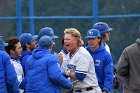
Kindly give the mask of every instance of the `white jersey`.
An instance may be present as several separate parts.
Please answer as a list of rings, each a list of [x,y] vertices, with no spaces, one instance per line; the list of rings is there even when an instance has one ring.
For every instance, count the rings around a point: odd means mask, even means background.
[[[10,59],[12,60],[10,60],[13,65],[17,75],[17,77],[19,84],[22,82],[24,74],[22,66],[20,63],[20,60]],[[24,93],[24,89],[23,91],[21,88],[19,93]]]
[[[67,55],[62,49],[60,53],[62,54],[63,58],[63,62],[61,66],[61,70],[64,74],[66,69],[64,68],[66,68],[68,63],[67,56]]]
[[[74,89],[80,89],[90,87],[98,86],[98,83],[97,78],[95,72],[94,62],[93,59],[89,53],[85,48],[81,46],[70,58],[70,52],[67,56],[68,64],[67,66],[68,68],[64,67],[66,68],[64,69],[68,69],[69,68],[74,70],[75,70],[76,73],[81,73],[86,74],[86,76],[84,80],[82,81],[79,80],[74,86]]]
[[[104,46],[107,52],[108,51],[110,54],[110,49],[108,45],[105,43]]]
[[[23,71],[22,65],[21,65],[19,60],[16,60],[12,59],[10,60],[14,67],[17,75],[17,76],[18,81],[20,84],[23,78],[24,73],[23,75],[24,72]]]

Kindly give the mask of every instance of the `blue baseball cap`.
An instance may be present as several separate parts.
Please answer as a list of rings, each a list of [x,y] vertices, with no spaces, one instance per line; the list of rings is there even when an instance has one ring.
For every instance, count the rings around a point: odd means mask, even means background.
[[[51,45],[55,44],[52,39],[51,37],[47,36],[42,36],[39,40],[38,42],[39,46],[48,47],[49,46],[53,46]]]
[[[87,31],[87,36],[84,38],[96,38],[101,37],[100,32],[98,29],[95,29],[93,28]]]
[[[39,40],[41,37],[46,35],[47,36],[51,37],[53,39],[58,38],[58,36],[54,35],[54,32],[52,28],[48,27],[46,27],[42,28],[39,32],[38,36]]]
[[[112,28],[110,28],[107,23],[103,22],[98,22],[94,24],[93,27],[94,29],[98,29],[100,32],[101,33],[110,32],[114,29]]]
[[[4,47],[8,46],[8,43],[5,43],[0,37],[0,45]]]
[[[22,46],[26,44],[27,43],[34,41],[36,38],[37,40],[38,35],[34,35],[34,36],[29,33],[24,33],[19,36],[20,42]]]

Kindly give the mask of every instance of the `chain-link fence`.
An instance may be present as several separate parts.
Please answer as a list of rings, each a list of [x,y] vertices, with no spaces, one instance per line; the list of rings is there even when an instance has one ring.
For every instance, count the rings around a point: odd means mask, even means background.
[[[88,29],[92,28],[93,23],[97,21],[103,21],[108,23],[111,28],[112,26],[113,30],[111,35],[111,39],[108,43],[111,49],[111,53],[113,57],[115,63],[117,62],[124,48],[134,42],[137,37],[136,36],[137,31],[140,24],[140,1],[138,0],[106,0],[108,1],[100,0],[48,0],[3,0],[5,1],[1,1],[0,6],[1,6],[0,11],[0,23],[1,29],[0,34],[5,38],[13,36],[17,36],[25,32],[29,32],[32,34],[38,34],[39,30],[43,27],[47,26],[53,28],[56,35],[58,35],[60,38],[56,41],[56,45],[55,49],[58,53],[60,51],[62,47],[60,43],[63,36],[63,32],[65,28],[69,28],[72,27],[77,29],[80,31],[85,42],[86,44],[86,40],[84,38]]]
[[[2,35],[4,39],[13,36],[18,36],[22,33],[26,32],[30,32],[32,34],[38,34],[39,30],[43,27],[47,27],[46,26],[50,27],[54,29],[55,34],[59,36],[59,39],[56,40],[55,50],[58,52],[60,51],[62,47],[61,44],[61,40],[63,36],[63,32],[66,28],[70,28],[70,27],[78,29],[80,31],[84,41],[87,42],[84,38],[88,29],[92,28],[94,22],[101,21],[108,22],[109,26],[113,28],[113,30],[111,34],[111,39],[108,43],[111,49],[111,53],[113,57],[114,61],[114,65],[117,62],[124,48],[129,45],[133,43],[137,37],[136,34],[138,30],[138,28],[140,24],[140,1],[138,0],[85,0],[5,0],[1,1],[0,6],[0,26],[1,28],[0,35]]]

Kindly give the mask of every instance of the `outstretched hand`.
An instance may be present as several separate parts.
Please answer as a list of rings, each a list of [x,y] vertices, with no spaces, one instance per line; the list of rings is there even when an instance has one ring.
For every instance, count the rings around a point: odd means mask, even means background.
[[[60,65],[62,65],[63,61],[63,55],[60,53],[57,54],[57,55],[60,60]]]

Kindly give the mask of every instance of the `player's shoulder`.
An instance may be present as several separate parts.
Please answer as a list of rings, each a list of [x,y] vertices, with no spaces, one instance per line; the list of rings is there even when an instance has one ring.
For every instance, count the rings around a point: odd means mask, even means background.
[[[90,58],[92,58],[90,54],[84,47],[80,47],[78,53],[77,51],[77,56],[81,56],[80,57],[82,56],[85,57],[89,59]]]

